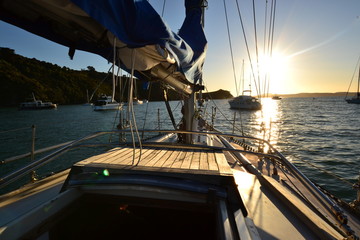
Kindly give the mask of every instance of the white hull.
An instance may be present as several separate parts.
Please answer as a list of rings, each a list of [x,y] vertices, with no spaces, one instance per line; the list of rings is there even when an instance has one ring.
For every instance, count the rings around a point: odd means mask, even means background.
[[[114,97],[103,95],[95,102],[94,107],[94,111],[99,111],[114,110],[118,110],[122,108],[122,104],[112,100],[113,98]]]
[[[34,102],[27,102],[21,103],[19,108],[22,110],[29,110],[46,109],[53,109],[57,108],[57,104],[56,104],[49,102],[43,102],[39,100],[38,100]]]
[[[122,108],[122,104],[118,103],[107,103],[107,104],[99,106],[94,106],[94,111],[99,111],[114,110],[118,110]]]
[[[262,108],[261,104],[258,100],[257,98],[245,95],[242,95],[230,100],[229,99],[230,108],[233,109],[255,110],[259,110]]]

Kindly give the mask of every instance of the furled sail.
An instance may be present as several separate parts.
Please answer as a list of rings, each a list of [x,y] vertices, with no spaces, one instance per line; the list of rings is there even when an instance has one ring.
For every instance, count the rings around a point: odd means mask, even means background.
[[[0,19],[4,21],[47,39],[68,47],[70,57],[74,56],[76,49],[97,54],[112,62],[115,53],[118,65],[129,71],[133,67],[138,78],[148,80],[160,80],[174,89],[184,94],[189,94],[194,90],[194,86],[201,77],[207,42],[201,26],[201,0],[186,0],[186,17],[178,35],[174,33],[146,0],[27,0],[0,0]]]

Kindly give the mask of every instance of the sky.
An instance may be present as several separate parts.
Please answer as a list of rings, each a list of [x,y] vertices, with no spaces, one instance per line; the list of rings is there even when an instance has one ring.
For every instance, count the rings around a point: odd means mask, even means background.
[[[263,79],[263,69],[267,69],[271,65],[269,72],[269,92],[277,94],[288,94],[308,92],[346,92],[356,69],[358,60],[360,56],[360,0],[276,0],[276,8],[272,54],[272,58],[264,58],[264,33],[266,0],[256,0],[256,35],[253,20],[252,0],[238,0],[250,53],[254,69],[258,65],[260,70],[255,70],[255,80],[257,80],[257,72],[260,72],[260,79]],[[235,86],[242,86],[242,80],[245,90],[251,89],[256,96],[256,84],[250,70],[250,63],[246,48],[235,0],[225,0],[230,32],[233,57],[234,61],[232,62],[223,0],[208,0],[209,5],[205,13],[205,32],[208,42],[207,56],[205,61],[203,78],[207,91],[215,91],[221,89],[230,91],[234,95],[238,95],[241,91]],[[6,47],[14,49],[16,53],[30,58],[34,58],[74,69],[85,69],[89,66],[93,66],[98,71],[106,72],[111,67],[106,60],[96,55],[76,50],[74,60],[70,60],[68,56],[68,48],[29,33],[16,27],[0,21],[0,47]],[[163,18],[175,33],[180,28],[185,15],[183,1],[177,0],[167,0],[165,4]],[[149,0],[161,16],[164,2],[163,0]],[[258,59],[256,62],[256,47],[255,36],[257,37]],[[355,91],[356,86],[353,80],[350,91]],[[268,10],[272,1],[268,0]]]

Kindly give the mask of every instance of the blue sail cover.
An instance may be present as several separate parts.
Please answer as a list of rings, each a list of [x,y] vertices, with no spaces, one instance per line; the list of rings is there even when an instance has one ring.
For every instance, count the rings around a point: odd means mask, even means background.
[[[167,51],[176,62],[177,71],[183,74],[188,81],[195,83],[201,78],[203,65],[207,42],[201,24],[202,11],[200,7],[202,0],[186,0],[185,4],[186,8],[186,17],[178,35],[172,31],[150,4],[147,0],[69,0],[90,17],[94,21],[104,28],[102,38],[92,39],[86,39],[92,37],[87,35],[82,35],[79,37],[74,29],[74,25],[81,32],[82,28],[86,28],[87,21],[81,13],[75,11],[62,13],[57,9],[66,9],[66,5],[64,0],[51,0],[42,10],[39,2],[30,0],[25,1],[19,0],[2,0],[0,3],[0,18],[9,23],[17,26],[35,34],[46,38],[50,40],[69,47],[71,50],[69,55],[73,55],[75,49],[91,52],[102,56],[112,63],[113,55],[113,46],[109,44],[102,44],[101,40],[107,31],[115,36],[130,49],[135,48],[140,48],[151,45],[155,45]],[[56,24],[51,12],[54,11],[53,14],[63,18],[61,22],[56,17]],[[32,2],[35,6],[31,6]]]

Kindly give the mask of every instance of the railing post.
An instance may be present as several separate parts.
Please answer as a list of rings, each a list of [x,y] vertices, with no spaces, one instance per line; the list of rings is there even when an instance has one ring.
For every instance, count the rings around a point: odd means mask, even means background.
[[[35,142],[36,130],[36,126],[34,125],[32,125],[32,138],[31,153],[30,158],[31,156],[31,161],[34,161],[35,157]],[[37,180],[36,176],[36,172],[34,171],[32,171],[31,174],[31,181],[33,182]]]
[[[212,107],[212,116],[211,123],[212,131],[214,128],[214,119],[216,115],[216,107]]]
[[[360,177],[359,175],[358,182],[353,186],[356,190],[357,188],[357,199],[356,200],[359,206],[360,206]]]
[[[160,130],[161,129],[160,122],[160,111],[159,107],[157,112],[158,120],[158,129]]]
[[[235,128],[236,116],[236,112],[234,112],[233,126],[232,130],[232,134],[234,134]]]

